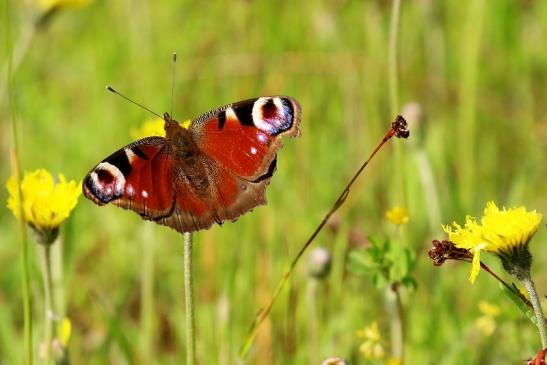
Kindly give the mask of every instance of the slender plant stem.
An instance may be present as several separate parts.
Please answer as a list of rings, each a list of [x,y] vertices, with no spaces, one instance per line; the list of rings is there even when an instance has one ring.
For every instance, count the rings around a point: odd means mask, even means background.
[[[318,336],[319,332],[318,319],[318,312],[317,308],[318,302],[318,297],[317,293],[319,284],[319,280],[315,278],[308,278],[308,293],[307,297],[308,303],[309,332],[309,342],[308,346],[309,350],[309,358],[308,363],[313,364],[318,364]]]
[[[184,280],[186,323],[186,347],[187,351],[186,358],[186,365],[192,365],[195,363],[195,322],[194,315],[193,292],[192,262],[193,234],[187,231],[184,235]]]
[[[140,321],[140,348],[142,352],[142,357],[143,363],[148,364],[153,363],[153,348],[152,343],[154,336],[154,300],[154,254],[155,252],[154,241],[151,236],[151,223],[147,222],[143,227],[144,231],[143,234],[144,238],[142,243],[143,245],[142,268],[141,304]]]
[[[389,83],[390,105],[391,114],[396,116],[398,108],[398,81],[397,58],[398,35],[400,7],[400,0],[393,0],[390,24],[390,29],[388,51],[388,73]]]
[[[460,200],[465,207],[472,206],[476,186],[475,182],[476,170],[475,166],[476,162],[475,140],[476,130],[476,106],[477,82],[481,67],[480,60],[480,53],[482,33],[485,14],[485,7],[488,2],[484,0],[477,0],[468,2],[465,31],[462,36],[462,49],[459,94],[459,120],[457,124],[458,140],[468,142],[457,145],[458,155],[461,160],[466,162],[465,167],[460,170],[458,176],[458,184],[460,191]]]
[[[399,364],[404,364],[404,314],[399,285],[395,284],[387,290],[391,292],[388,298],[390,299],[392,308],[391,312],[391,339],[392,353],[393,357],[399,360]]]
[[[51,258],[51,244],[38,244],[38,246],[40,253],[42,265],[42,271],[44,290],[44,337],[46,349],[45,354],[45,364],[50,365],[52,362],[52,350],[53,328],[53,322],[55,318],[52,291]]]
[[[397,115],[399,110],[398,77],[398,53],[399,31],[401,0],[393,0],[392,5],[390,23],[388,51],[388,79],[391,115]],[[403,153],[402,146],[398,144],[394,146],[394,164],[399,170],[393,176],[394,184],[392,184],[392,190],[390,194],[393,200],[391,203],[395,205],[401,204],[406,205],[406,196],[405,189],[406,183],[404,166],[406,165]]]
[[[394,136],[399,136],[396,125],[399,118],[398,116],[391,127],[380,142],[349,181],[322,220],[302,246],[281,279],[278,283],[269,301],[258,312],[254,320],[249,327],[248,334],[239,350],[238,357],[238,362],[243,362],[257,334],[259,327],[268,316],[275,302],[279,296],[285,284],[288,280],[304,253],[324,227],[331,216],[343,205],[347,198],[353,185],[357,179],[383,146]],[[402,137],[406,138],[408,135]]]
[[[529,294],[532,305],[536,316],[539,333],[541,338],[542,348],[543,349],[547,348],[547,333],[546,324],[543,312],[536,289],[529,272],[522,280],[523,283]]]
[[[24,323],[24,344],[25,364],[29,365],[33,364],[32,318],[31,308],[30,285],[28,242],[26,225],[23,208],[23,196],[20,187],[21,182],[19,152],[18,133],[16,118],[16,104],[13,96],[14,92],[13,67],[13,46],[11,42],[11,16],[9,5],[11,1],[5,1],[5,23],[6,28],[5,37],[5,42],[8,54],[6,79],[9,101],[10,116],[12,129],[13,149],[11,156],[12,160],[13,172],[16,181],[20,204],[19,209],[19,217],[21,236],[21,254],[22,276],[23,311]]]

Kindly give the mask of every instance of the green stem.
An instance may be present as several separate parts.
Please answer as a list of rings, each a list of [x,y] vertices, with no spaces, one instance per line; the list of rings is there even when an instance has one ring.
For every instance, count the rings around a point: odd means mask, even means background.
[[[467,11],[466,22],[462,40],[463,48],[461,54],[461,63],[459,95],[459,120],[457,124],[458,133],[457,137],[459,141],[465,141],[465,143],[458,144],[459,151],[457,151],[460,160],[466,162],[464,168],[459,171],[458,178],[458,185],[460,189],[460,200],[465,208],[473,205],[474,192],[477,190],[475,182],[476,170],[475,166],[477,161],[475,148],[476,126],[476,99],[478,84],[478,79],[481,67],[480,58],[480,54],[482,33],[485,14],[485,7],[487,3],[485,0],[477,0],[475,1],[470,1]]]
[[[26,224],[24,216],[23,203],[23,196],[20,187],[21,180],[20,173],[19,148],[18,141],[18,132],[16,120],[16,106],[14,97],[13,62],[13,46],[11,42],[11,16],[9,5],[11,1],[5,1],[5,23],[6,27],[5,38],[5,43],[7,46],[8,58],[7,63],[6,80],[9,102],[10,116],[12,128],[13,150],[12,156],[13,166],[13,171],[16,181],[20,204],[19,209],[19,216],[21,236],[21,252],[23,309],[24,325],[24,332],[25,364],[29,365],[33,364],[32,316],[31,309],[30,284],[28,242]]]
[[[391,115],[397,115],[399,110],[398,79],[398,49],[399,33],[400,11],[401,0],[393,0],[390,23],[388,51],[388,79],[390,102],[390,109]],[[394,145],[394,165],[402,169],[395,174],[392,195],[394,200],[391,204],[401,204],[406,205],[405,182],[404,166],[406,166],[405,160],[403,155],[402,146]]]
[[[522,280],[523,283],[529,294],[532,305],[536,316],[538,329],[541,337],[542,349],[547,348],[547,335],[546,324],[543,312],[536,289],[534,283],[531,278],[529,271]]]
[[[52,350],[53,328],[53,322],[55,318],[54,307],[52,292],[51,258],[51,244],[38,244],[39,247],[42,265],[42,271],[44,290],[44,337],[46,349],[45,354],[45,364],[50,365],[52,362]]]
[[[397,60],[398,30],[399,26],[400,0],[393,0],[392,10],[390,24],[390,29],[388,51],[388,71],[391,115],[396,115],[398,110],[398,83]]]
[[[309,329],[309,359],[308,363],[313,364],[318,364],[319,362],[317,358],[318,356],[318,335],[319,331],[318,320],[317,302],[318,298],[317,293],[319,283],[318,279],[314,278],[310,278],[308,282],[308,307]]]
[[[390,321],[391,349],[392,357],[399,360],[399,364],[404,364],[404,330],[403,307],[398,284],[395,283],[387,289],[385,295],[385,302]]]
[[[140,324],[141,328],[140,339],[140,346],[142,353],[143,363],[148,364],[153,363],[153,352],[152,341],[154,337],[153,331],[154,325],[154,304],[153,300],[154,296],[154,241],[151,236],[151,223],[144,224],[143,241],[142,272],[141,303]]]
[[[186,323],[186,347],[187,351],[186,358],[186,365],[192,365],[195,363],[195,323],[194,316],[193,293],[192,261],[193,236],[192,232],[184,232],[184,281],[185,301]]]

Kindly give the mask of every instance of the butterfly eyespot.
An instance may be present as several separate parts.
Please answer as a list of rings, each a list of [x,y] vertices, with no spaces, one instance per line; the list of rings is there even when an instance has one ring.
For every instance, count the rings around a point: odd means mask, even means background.
[[[105,170],[98,170],[97,173],[97,178],[102,184],[107,185],[105,184],[110,184],[114,181],[114,177],[109,171]]]
[[[265,119],[271,119],[275,117],[277,113],[277,107],[274,102],[273,99],[269,98],[262,106],[262,117]]]
[[[243,184],[240,185],[241,190],[243,190],[243,191],[247,189],[247,186]]]

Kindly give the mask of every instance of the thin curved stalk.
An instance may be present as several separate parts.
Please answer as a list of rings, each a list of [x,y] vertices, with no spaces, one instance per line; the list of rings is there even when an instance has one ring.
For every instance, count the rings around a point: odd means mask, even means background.
[[[193,234],[187,231],[184,235],[184,282],[185,302],[186,324],[186,364],[191,365],[195,364],[195,323],[194,314],[193,291],[192,261],[193,239]]]

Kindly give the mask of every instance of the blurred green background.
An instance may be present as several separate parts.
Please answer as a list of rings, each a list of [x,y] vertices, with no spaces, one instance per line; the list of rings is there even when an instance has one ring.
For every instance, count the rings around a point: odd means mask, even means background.
[[[171,96],[171,53],[177,51],[174,114],[178,120],[191,118],[223,104],[260,95],[287,94],[302,104],[302,138],[287,141],[279,154],[277,171],[267,191],[268,203],[238,221],[195,234],[195,259],[198,361],[202,364],[233,364],[257,310],[267,301],[290,261],[341,191],[342,187],[383,136],[395,114],[390,108],[388,73],[388,47],[391,1],[219,1],[130,1],[93,1],[83,7],[59,8],[34,35],[14,76],[14,92],[23,170],[42,168],[79,180],[101,159],[131,141],[129,129],[138,127],[150,115],[104,90],[108,83],[157,112],[169,111]],[[547,2],[527,0],[402,1],[398,53],[398,106],[412,123],[410,140],[392,140],[363,174],[332,225],[313,244],[326,247],[334,254],[330,276],[315,284],[308,274],[306,254],[259,334],[247,360],[253,364],[315,364],[332,355],[344,356],[351,364],[383,364],[388,360],[369,360],[358,351],[362,341],[355,332],[378,320],[385,347],[389,353],[389,318],[384,308],[384,295],[366,280],[347,271],[347,253],[356,246],[366,245],[366,235],[397,239],[397,228],[384,218],[384,212],[397,204],[408,209],[410,220],[402,229],[403,243],[417,251],[416,291],[404,291],[406,364],[505,364],[520,362],[539,350],[539,337],[532,324],[502,295],[491,277],[481,274],[473,287],[467,281],[469,266],[464,263],[434,268],[427,254],[432,238],[444,238],[440,224],[463,220],[466,214],[480,216],[488,199],[507,206],[522,205],[547,214]],[[73,364],[168,364],[185,359],[182,237],[172,230],[141,221],[137,215],[112,206],[98,207],[82,197],[63,229],[64,308],[73,325],[69,353]],[[9,210],[0,208],[0,364],[22,363],[22,329],[20,235],[16,221]],[[8,53],[7,36],[16,48],[24,46],[24,34],[44,9],[31,2],[12,2],[1,7],[0,65],[5,68]],[[9,155],[12,146],[9,105],[3,84],[0,105],[1,186],[11,174]],[[31,245],[32,283],[35,347],[41,339],[42,283],[33,241]],[[541,294],[547,289],[544,268],[547,258],[540,248],[547,239],[546,229],[542,226],[532,243],[534,278]],[[494,334],[485,336],[477,327],[478,301],[485,300],[502,308]],[[153,260],[153,295],[142,293]],[[484,258],[498,272],[500,267],[494,257]],[[0,189],[0,201],[6,202],[7,191]]]

